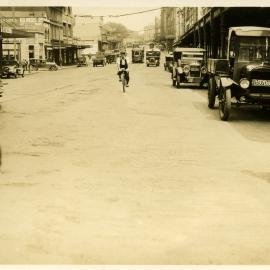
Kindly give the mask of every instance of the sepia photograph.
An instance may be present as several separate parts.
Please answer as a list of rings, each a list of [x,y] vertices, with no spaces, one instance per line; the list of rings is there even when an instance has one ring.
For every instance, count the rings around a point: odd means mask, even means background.
[[[117,270],[124,266],[146,266],[139,269],[174,270],[173,266],[185,266],[183,270],[195,266],[270,265],[270,7],[263,3],[238,2],[203,2],[174,0],[138,1],[110,0],[46,1],[0,1],[0,267],[16,265],[59,265],[54,270],[67,270],[69,266],[82,265],[119,266],[105,269]]]

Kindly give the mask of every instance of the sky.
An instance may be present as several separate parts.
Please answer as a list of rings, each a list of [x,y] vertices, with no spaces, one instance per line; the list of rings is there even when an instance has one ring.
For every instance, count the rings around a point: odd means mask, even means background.
[[[116,18],[112,18],[104,17],[104,21],[105,23],[109,21],[112,22],[120,23],[126,26],[129,30],[138,31],[142,31],[145,25],[154,24],[155,16],[160,16],[160,10],[155,10],[157,11],[153,11],[145,13],[127,16]],[[127,8],[121,7],[85,7],[73,7],[73,14],[79,15],[82,14],[93,15],[97,16],[101,15],[114,15],[130,13],[144,11],[150,9],[159,8],[159,6],[155,7],[149,7],[133,8],[125,7]]]

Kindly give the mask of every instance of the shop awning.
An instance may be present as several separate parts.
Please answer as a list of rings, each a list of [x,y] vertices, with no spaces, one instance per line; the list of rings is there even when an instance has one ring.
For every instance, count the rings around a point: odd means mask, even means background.
[[[32,38],[36,35],[34,33],[25,31],[23,30],[14,29],[3,27],[2,36],[2,38]]]

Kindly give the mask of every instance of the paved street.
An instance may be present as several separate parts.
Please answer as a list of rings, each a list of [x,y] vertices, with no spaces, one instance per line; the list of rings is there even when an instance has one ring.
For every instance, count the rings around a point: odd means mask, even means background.
[[[170,74],[164,71],[162,62],[160,67],[146,67],[141,64],[133,64],[131,68],[131,82],[126,94],[122,93],[121,86],[116,77],[116,66],[70,68],[54,72],[41,72],[21,78],[7,80],[0,116],[0,138],[3,154],[2,166],[0,174],[0,263],[39,264],[243,264],[270,264],[270,174],[269,167],[270,145],[270,114],[254,109],[245,108],[233,110],[231,120],[227,122],[219,121],[218,109],[208,110],[206,100],[207,93],[205,89],[175,88],[171,87]]]

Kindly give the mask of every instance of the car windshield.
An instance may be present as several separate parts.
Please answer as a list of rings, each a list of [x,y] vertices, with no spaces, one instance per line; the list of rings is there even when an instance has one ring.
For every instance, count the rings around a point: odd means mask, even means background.
[[[147,54],[145,55],[150,56],[160,56],[160,52],[158,51],[150,51],[145,53]]]
[[[270,61],[269,41],[269,37],[239,37],[239,46],[238,61],[256,61],[254,62]]]
[[[183,53],[182,56],[182,60],[190,60],[195,61],[193,60],[202,61],[203,59],[203,52],[199,52],[195,53]]]

